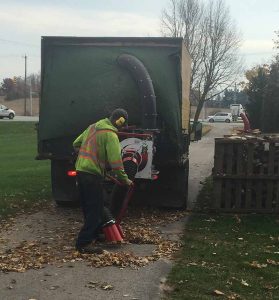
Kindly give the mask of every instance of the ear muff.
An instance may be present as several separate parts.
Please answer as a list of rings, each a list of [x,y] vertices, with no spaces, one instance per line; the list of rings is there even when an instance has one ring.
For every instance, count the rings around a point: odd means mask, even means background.
[[[124,117],[121,117],[115,121],[116,125],[118,126],[122,126],[126,121]]]

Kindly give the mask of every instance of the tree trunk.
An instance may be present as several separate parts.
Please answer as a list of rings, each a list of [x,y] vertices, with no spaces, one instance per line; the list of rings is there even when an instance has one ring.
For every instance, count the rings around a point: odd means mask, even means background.
[[[194,120],[191,131],[193,133],[195,133],[196,129],[196,128],[200,114],[204,104],[204,99],[200,99],[198,103],[194,118]]]

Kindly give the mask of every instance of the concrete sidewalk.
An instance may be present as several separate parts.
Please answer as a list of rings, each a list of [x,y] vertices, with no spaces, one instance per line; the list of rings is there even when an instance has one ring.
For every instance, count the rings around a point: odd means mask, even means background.
[[[187,206],[190,210],[194,208],[196,199],[198,194],[201,187],[201,183],[211,174],[214,163],[214,145],[216,137],[222,137],[225,135],[230,133],[234,127],[240,127],[234,123],[228,123],[230,124],[222,123],[211,123],[210,126],[212,126],[212,130],[207,134],[198,142],[192,142],[190,145],[190,151],[189,158],[190,156],[189,176],[188,199],[188,204]]]

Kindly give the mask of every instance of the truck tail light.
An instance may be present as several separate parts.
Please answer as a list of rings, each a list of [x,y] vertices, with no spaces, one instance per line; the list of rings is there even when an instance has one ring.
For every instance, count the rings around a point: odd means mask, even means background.
[[[73,177],[77,175],[77,172],[73,170],[71,170],[67,172],[67,174],[68,176]]]

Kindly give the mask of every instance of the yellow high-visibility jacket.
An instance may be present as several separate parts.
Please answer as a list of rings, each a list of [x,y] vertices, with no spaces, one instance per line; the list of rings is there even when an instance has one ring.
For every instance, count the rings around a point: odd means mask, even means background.
[[[76,170],[102,176],[104,178],[106,170],[111,170],[116,175],[117,179],[124,183],[127,181],[128,177],[124,170],[121,154],[121,148],[117,133],[118,129],[114,127],[108,118],[99,121],[89,126],[82,134],[77,137],[73,143],[74,148],[79,147],[79,152],[76,164]]]

